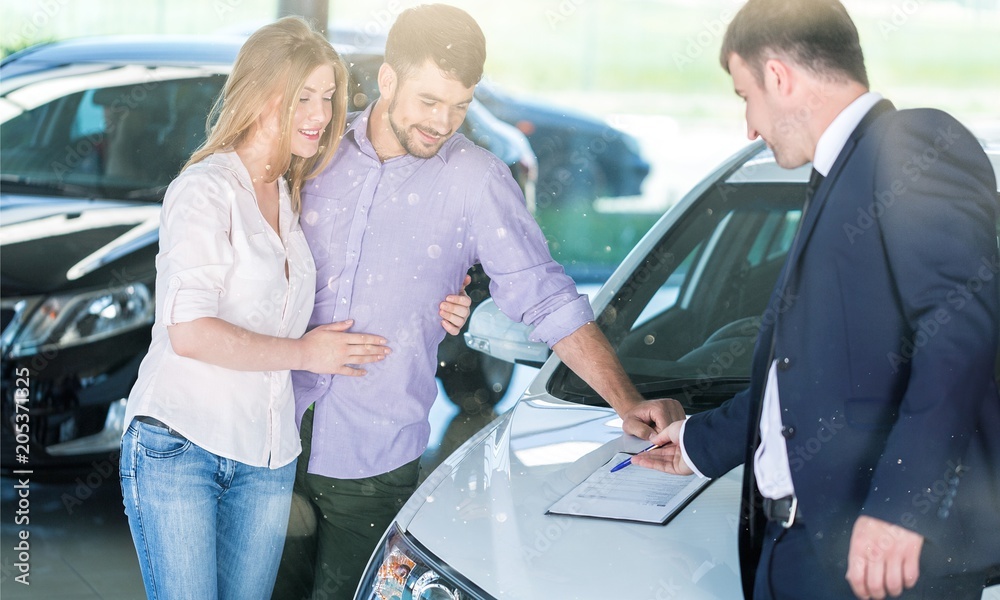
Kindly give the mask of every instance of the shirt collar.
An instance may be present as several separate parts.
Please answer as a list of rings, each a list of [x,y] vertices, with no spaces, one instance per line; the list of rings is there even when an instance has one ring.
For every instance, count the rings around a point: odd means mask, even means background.
[[[823,176],[828,175],[834,163],[850,136],[864,117],[882,98],[880,94],[873,92],[865,92],[840,112],[823,133],[818,141],[814,154],[813,167]]]
[[[373,102],[354,118],[345,132],[345,137],[351,137],[362,152],[379,161],[377,154],[367,133],[368,125],[375,102]],[[458,133],[456,132],[445,142],[433,158],[437,158],[446,164],[456,137]],[[418,160],[429,160],[405,154],[389,160],[404,158]]]

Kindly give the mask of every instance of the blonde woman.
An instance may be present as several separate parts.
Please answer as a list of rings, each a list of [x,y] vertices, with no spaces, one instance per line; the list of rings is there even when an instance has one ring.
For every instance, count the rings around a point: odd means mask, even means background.
[[[315,294],[316,270],[298,220],[301,185],[328,164],[345,123],[347,70],[331,46],[299,18],[286,18],[255,31],[242,48],[213,113],[215,123],[207,139],[168,188],[162,210],[156,286],[156,316],[150,348],[129,398],[120,470],[125,505],[148,597],[160,599],[269,598],[283,544],[300,441],[295,419],[290,369],[352,377],[366,374],[357,366],[383,359],[390,351],[381,336],[347,332],[351,321],[318,326],[306,333]],[[467,299],[451,296],[443,307],[445,329],[456,330],[467,315]]]

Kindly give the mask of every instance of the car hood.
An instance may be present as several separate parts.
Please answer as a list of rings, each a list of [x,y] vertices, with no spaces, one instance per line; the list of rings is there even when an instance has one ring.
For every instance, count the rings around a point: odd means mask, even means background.
[[[543,393],[532,396],[529,392],[516,406],[442,464],[427,480],[400,514],[400,526],[450,567],[496,598],[695,598],[740,597],[739,573],[736,536],[742,472],[738,469],[713,482],[665,526],[545,514],[548,507],[620,451],[638,451],[645,442],[621,435],[621,421],[610,409],[565,403]]]
[[[2,284],[4,296],[43,294],[67,290],[106,286],[117,281],[133,281],[151,277],[152,261],[134,259],[139,254],[155,253],[158,234],[160,204],[99,201],[4,194],[0,200],[0,244]]]

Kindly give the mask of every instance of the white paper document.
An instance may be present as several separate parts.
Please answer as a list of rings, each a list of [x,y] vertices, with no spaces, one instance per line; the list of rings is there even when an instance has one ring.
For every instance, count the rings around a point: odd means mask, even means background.
[[[592,473],[589,477],[547,509],[549,513],[664,524],[712,480],[693,475],[689,476],[672,475],[651,469],[629,466],[614,473],[610,472],[611,468],[632,456],[626,453],[617,453],[612,459]]]

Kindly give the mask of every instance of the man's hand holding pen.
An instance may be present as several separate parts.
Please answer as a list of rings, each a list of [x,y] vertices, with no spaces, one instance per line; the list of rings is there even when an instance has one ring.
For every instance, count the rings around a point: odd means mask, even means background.
[[[647,440],[655,447],[631,457],[631,465],[659,470],[665,472],[680,475],[692,475],[693,471],[684,460],[680,445],[681,429],[684,422],[682,418],[671,423],[667,427]]]

